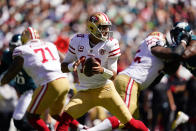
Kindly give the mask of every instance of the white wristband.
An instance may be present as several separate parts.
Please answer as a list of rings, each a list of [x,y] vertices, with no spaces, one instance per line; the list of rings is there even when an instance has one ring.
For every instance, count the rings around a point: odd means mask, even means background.
[[[73,63],[68,64],[68,69],[71,73],[74,69],[73,66],[75,62],[71,62]]]
[[[103,76],[108,79],[112,77],[114,75],[113,71],[112,71],[108,69],[104,68]]]

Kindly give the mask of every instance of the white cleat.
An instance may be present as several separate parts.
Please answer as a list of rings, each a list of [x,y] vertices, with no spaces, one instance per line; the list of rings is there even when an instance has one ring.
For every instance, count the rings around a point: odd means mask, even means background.
[[[175,119],[174,122],[172,124],[172,130],[173,130],[178,126],[181,124],[185,123],[189,120],[189,116],[184,113],[181,111],[179,111],[177,115],[176,121]]]
[[[85,125],[82,125],[80,123],[77,129],[77,131],[87,131],[87,129],[90,128]]]

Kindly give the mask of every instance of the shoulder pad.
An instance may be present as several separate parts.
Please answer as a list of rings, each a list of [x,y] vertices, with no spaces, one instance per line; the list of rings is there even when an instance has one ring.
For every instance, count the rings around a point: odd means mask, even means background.
[[[160,32],[153,32],[148,35],[149,36],[157,36],[161,38],[165,38],[164,34]]]

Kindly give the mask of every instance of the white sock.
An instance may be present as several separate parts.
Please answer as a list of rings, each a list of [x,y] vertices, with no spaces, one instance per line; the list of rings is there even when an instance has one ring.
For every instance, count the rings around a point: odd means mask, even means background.
[[[88,131],[111,131],[112,129],[112,123],[111,125],[110,120],[106,119],[99,124],[87,130]]]

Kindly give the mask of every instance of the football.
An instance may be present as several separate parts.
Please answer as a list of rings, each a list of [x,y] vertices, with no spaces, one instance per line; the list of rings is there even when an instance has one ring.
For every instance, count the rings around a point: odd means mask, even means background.
[[[86,76],[90,77],[94,75],[92,68],[95,67],[99,66],[98,65],[98,61],[93,57],[89,57],[91,58],[86,59],[86,62],[85,60],[83,71]]]

